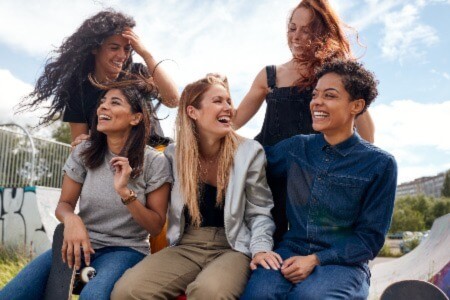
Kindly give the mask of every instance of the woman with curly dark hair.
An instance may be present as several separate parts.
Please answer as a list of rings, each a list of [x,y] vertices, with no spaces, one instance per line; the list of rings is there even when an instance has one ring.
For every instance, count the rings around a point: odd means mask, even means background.
[[[48,60],[45,66],[43,74],[39,77],[33,91],[23,100],[21,110],[29,109],[34,110],[50,99],[51,103],[48,112],[40,121],[40,125],[51,123],[62,116],[63,121],[70,123],[72,141],[82,134],[88,134],[91,127],[92,119],[101,90],[92,85],[88,78],[90,74],[97,82],[104,83],[114,81],[130,73],[136,74],[140,73],[153,79],[159,93],[154,93],[148,98],[149,107],[153,109],[152,100],[156,99],[169,107],[174,107],[178,105],[179,94],[175,84],[168,75],[164,72],[150,52],[146,49],[133,30],[136,24],[133,18],[122,13],[111,10],[104,10],[84,21],[77,31],[67,38]],[[151,112],[152,131],[149,144],[154,145],[167,143],[155,114]],[[133,63],[132,56],[133,50],[144,59],[146,66],[139,63]]]
[[[267,104],[267,108],[261,132],[254,138],[264,146],[270,146],[295,135],[314,133],[309,107],[313,88],[317,81],[315,74],[315,70],[334,58],[350,58],[352,55],[349,42],[344,32],[345,27],[327,0],[302,0],[294,9],[288,19],[287,38],[292,57],[288,62],[275,66],[268,66],[262,69],[256,77],[251,88],[237,109],[234,121],[235,129],[239,128],[249,121],[258,111],[265,99]],[[274,238],[277,243],[288,228],[285,210],[286,183],[281,179],[268,178],[269,184],[273,192],[275,207],[273,212],[276,225]],[[356,127],[359,134],[368,141],[373,142],[374,126],[369,114],[367,111],[356,119]]]
[[[55,212],[56,217],[64,224],[64,239],[61,251],[63,260],[69,267],[78,269],[82,266],[89,265],[96,269],[97,275],[86,284],[80,294],[80,299],[108,299],[115,283],[125,271],[143,259],[149,252],[149,235],[157,235],[165,223],[169,195],[172,178],[169,163],[164,154],[144,144],[150,134],[150,118],[145,98],[149,92],[144,85],[137,85],[135,81],[117,81],[105,86],[95,86],[101,90],[106,88],[97,107],[90,138],[82,142],[72,151],[63,168],[65,173],[58,205]],[[9,283],[0,292],[0,299],[43,299],[52,264],[53,250],[50,249],[34,259]],[[78,202],[79,214],[74,212]]]

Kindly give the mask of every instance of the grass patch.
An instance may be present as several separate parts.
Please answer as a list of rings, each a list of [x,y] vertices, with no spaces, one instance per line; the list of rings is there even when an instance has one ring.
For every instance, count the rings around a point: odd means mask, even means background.
[[[0,289],[2,289],[12,278],[16,276],[19,272],[32,258],[31,254],[26,252],[24,248],[16,247],[7,247],[0,245]]]
[[[24,266],[30,262],[33,257],[33,255],[28,252],[23,248],[19,247],[7,247],[0,245],[0,290],[12,279],[19,273]],[[79,299],[79,295],[73,295],[71,300],[75,300]]]

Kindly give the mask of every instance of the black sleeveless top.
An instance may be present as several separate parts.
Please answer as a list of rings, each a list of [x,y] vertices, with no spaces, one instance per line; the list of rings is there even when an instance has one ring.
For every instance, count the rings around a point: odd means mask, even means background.
[[[80,86],[76,84],[77,80],[73,79],[71,90],[66,92],[69,94],[63,116],[63,122],[86,123],[90,130],[92,124],[92,120],[96,117],[96,109],[100,98],[104,91],[93,86],[86,76]],[[160,145],[167,145],[171,142],[171,138],[165,137],[158,118],[155,112],[155,106],[152,102],[152,99],[148,99],[147,104],[150,108],[151,116],[150,120],[151,130],[149,141],[147,141],[147,144],[154,147]],[[133,63],[131,66],[131,74],[144,74],[148,73],[147,67],[139,63]],[[158,96],[155,91],[155,95],[151,98],[155,98]]]
[[[199,198],[200,212],[202,217],[202,221],[200,227],[224,227],[224,203],[220,206],[216,206],[217,188],[211,185],[204,183],[200,185],[200,200]],[[191,220],[187,207],[184,211],[185,214],[186,226],[190,226]]]
[[[283,140],[299,134],[308,134],[315,133],[312,127],[312,120],[309,106],[312,96],[312,88],[307,88],[301,91],[296,86],[278,88],[276,85],[276,67],[274,65],[266,67],[268,85],[271,90],[266,96],[267,107],[263,125],[260,133],[254,138],[264,146],[271,146]]]

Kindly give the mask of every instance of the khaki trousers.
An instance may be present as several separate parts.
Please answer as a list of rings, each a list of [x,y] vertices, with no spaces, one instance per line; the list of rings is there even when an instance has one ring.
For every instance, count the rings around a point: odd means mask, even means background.
[[[189,300],[202,299],[206,300],[213,299],[237,299],[243,291],[247,282],[250,272],[249,266],[250,258],[239,252],[232,250],[227,241],[223,228],[206,227],[197,229],[187,229],[184,234],[178,246],[166,248],[149,256],[127,271],[116,284],[111,295],[111,299],[173,299],[185,292]]]

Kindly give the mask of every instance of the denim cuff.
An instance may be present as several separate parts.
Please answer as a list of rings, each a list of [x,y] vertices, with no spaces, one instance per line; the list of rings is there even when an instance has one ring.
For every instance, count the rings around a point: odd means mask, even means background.
[[[331,249],[329,249],[315,253],[318,259],[319,259],[320,265],[327,265],[329,264],[338,263],[339,261],[338,255],[337,255],[336,251],[335,251]]]

